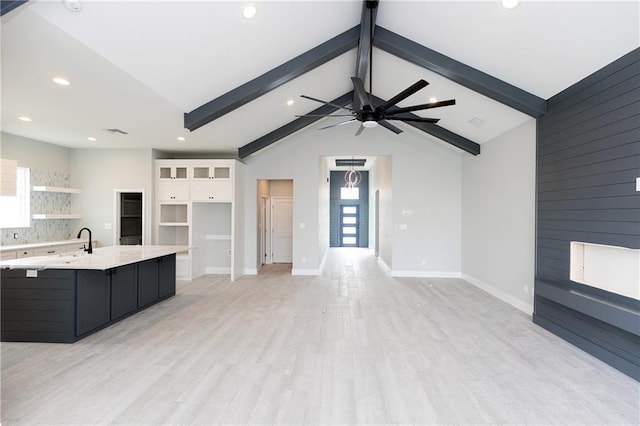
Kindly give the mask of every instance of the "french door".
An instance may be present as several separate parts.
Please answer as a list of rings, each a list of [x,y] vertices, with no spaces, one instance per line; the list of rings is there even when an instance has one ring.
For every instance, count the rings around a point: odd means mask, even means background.
[[[359,205],[346,205],[342,204],[340,207],[340,247],[359,247]]]

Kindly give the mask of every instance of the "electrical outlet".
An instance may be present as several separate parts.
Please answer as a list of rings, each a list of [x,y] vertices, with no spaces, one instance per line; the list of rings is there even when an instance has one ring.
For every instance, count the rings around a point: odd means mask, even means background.
[[[304,264],[306,263],[306,258],[304,257],[301,258],[301,263]]]
[[[529,294],[529,287],[526,285],[524,285],[524,292],[525,294]]]

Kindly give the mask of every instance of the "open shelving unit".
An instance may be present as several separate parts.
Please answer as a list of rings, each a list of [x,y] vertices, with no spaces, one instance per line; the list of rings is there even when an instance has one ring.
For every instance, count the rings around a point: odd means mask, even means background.
[[[43,192],[65,194],[80,194],[82,191],[76,188],[63,187],[49,186],[44,186],[36,185],[32,187],[32,191],[37,192]],[[32,219],[36,220],[53,219],[80,219],[83,217],[79,214],[71,213],[36,213],[32,215]]]

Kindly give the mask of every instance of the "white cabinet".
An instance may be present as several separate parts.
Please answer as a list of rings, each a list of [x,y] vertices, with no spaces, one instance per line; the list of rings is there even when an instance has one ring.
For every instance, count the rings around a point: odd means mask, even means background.
[[[158,200],[177,200],[184,201],[189,200],[189,166],[176,165],[174,160],[156,160],[157,186],[157,196]]]
[[[188,245],[192,250],[176,255],[176,276],[180,279],[190,279],[208,273],[231,273],[231,265],[232,217],[236,160],[200,159],[185,159],[181,160],[156,160],[156,188],[155,243],[162,245]]]
[[[197,181],[191,181],[191,201],[216,202],[231,202],[232,198],[232,183],[230,180],[222,181],[213,180],[203,182]]]
[[[0,260],[9,260],[16,259],[17,257],[17,252],[14,250],[5,250],[1,252],[0,253]]]
[[[191,169],[191,180],[190,184],[191,196],[191,201],[214,202],[231,202],[233,195],[232,175],[233,163],[227,160],[215,160],[215,163],[210,162],[199,164],[194,164]]]

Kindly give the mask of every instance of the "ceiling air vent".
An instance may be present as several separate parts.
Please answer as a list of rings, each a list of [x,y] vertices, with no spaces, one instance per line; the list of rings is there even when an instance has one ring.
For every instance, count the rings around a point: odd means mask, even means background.
[[[481,126],[485,123],[482,119],[477,117],[473,117],[467,122],[470,124],[476,127],[480,127]]]
[[[109,133],[116,134],[128,135],[128,132],[126,132],[120,129],[114,128],[109,128],[105,129],[101,129],[104,131]]]

